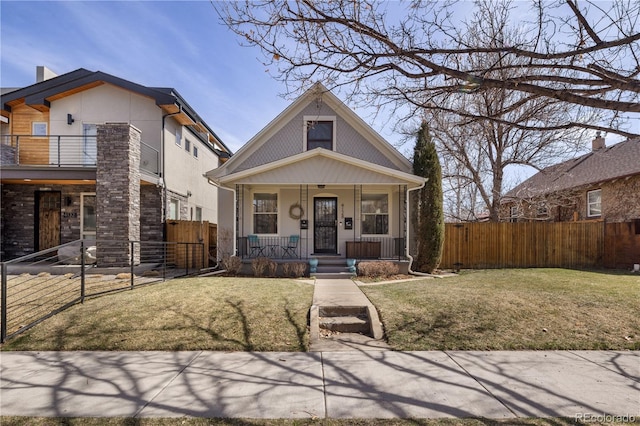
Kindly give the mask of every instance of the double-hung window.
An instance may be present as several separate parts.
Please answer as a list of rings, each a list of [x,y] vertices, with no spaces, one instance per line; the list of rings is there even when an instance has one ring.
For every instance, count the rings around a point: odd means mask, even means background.
[[[362,214],[362,234],[373,235],[388,234],[389,228],[389,221],[388,194],[362,194],[362,200],[361,204]]]
[[[601,203],[601,189],[590,191],[587,192],[587,217],[594,217],[601,216],[602,212]]]
[[[253,197],[253,222],[254,234],[277,234],[278,211],[277,207],[278,201],[278,193],[255,193]]]
[[[313,120],[306,120],[306,149],[311,150],[317,148],[323,148],[329,150],[333,150],[334,146],[334,121],[322,120],[315,121]]]

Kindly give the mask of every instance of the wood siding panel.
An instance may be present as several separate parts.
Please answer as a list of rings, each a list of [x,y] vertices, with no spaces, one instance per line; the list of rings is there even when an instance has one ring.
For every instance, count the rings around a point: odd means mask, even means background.
[[[19,163],[22,165],[44,165],[49,164],[49,137],[39,137],[35,138],[27,137],[19,137]],[[32,135],[32,124],[35,122],[46,122],[48,133],[50,127],[48,111],[42,112],[34,109],[25,105],[20,105],[13,108],[11,122],[11,134],[16,135]],[[16,143],[15,139],[11,142]]]

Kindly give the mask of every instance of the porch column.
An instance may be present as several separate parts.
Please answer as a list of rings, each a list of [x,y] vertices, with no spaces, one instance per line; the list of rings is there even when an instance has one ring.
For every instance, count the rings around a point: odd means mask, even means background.
[[[126,266],[131,264],[131,245],[128,241],[140,241],[140,159],[141,155],[140,142],[141,131],[127,123],[97,125],[96,214],[97,218],[96,228],[97,262],[99,266]],[[133,256],[135,265],[140,263],[140,245],[135,243]]]

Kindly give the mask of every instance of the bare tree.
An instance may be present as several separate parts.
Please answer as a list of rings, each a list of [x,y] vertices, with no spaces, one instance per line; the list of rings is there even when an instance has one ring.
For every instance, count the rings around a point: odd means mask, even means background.
[[[497,88],[488,88],[471,94],[461,93],[441,95],[437,99],[438,108],[425,108],[424,113],[437,143],[440,156],[446,159],[445,176],[449,191],[455,198],[467,203],[463,212],[457,211],[460,220],[464,220],[462,213],[469,218],[478,219],[477,213],[486,213],[490,221],[498,221],[500,217],[500,207],[508,168],[514,166],[528,166],[540,169],[575,155],[587,139],[583,127],[564,128],[563,123],[570,117],[572,122],[588,125],[602,120],[601,114],[597,114],[573,104],[541,96],[534,99],[529,94]],[[468,45],[473,41],[489,47],[499,44],[523,45],[524,36],[520,28],[510,25],[508,21],[508,8],[493,8],[481,3],[468,20],[473,25],[464,36]],[[479,56],[461,57],[461,67],[472,69],[487,69],[486,75],[494,79],[507,80],[519,66],[528,66],[528,61],[523,58],[507,57],[497,53],[489,53]],[[537,130],[542,126],[552,130]],[[488,119],[474,117],[493,117]]]
[[[480,16],[492,15],[492,19],[481,19],[468,12],[469,2],[420,0],[397,3],[374,0],[341,0],[325,1],[303,0],[262,0],[256,1],[213,3],[226,24],[248,44],[261,48],[270,71],[287,84],[289,93],[296,92],[319,80],[331,88],[342,88],[354,104],[375,105],[413,116],[418,111],[438,109],[459,115],[469,121],[483,119],[535,131],[568,129],[577,127],[613,132],[627,137],[636,136],[625,128],[621,113],[640,113],[640,3],[636,0],[616,0],[609,2],[591,0],[530,0],[527,4],[496,0],[477,0],[474,5]],[[599,110],[604,120],[597,123],[575,120],[576,114],[569,115],[561,122],[547,123],[542,121],[518,122],[508,115],[512,108],[526,104],[536,104],[544,98],[578,106],[584,115],[585,110]],[[518,104],[507,104],[501,109],[471,112],[442,105],[443,97],[462,94],[478,94],[496,89],[523,94]],[[490,25],[509,23],[517,23],[522,37],[507,39]],[[495,36],[488,45],[485,38],[467,37],[472,32]]]

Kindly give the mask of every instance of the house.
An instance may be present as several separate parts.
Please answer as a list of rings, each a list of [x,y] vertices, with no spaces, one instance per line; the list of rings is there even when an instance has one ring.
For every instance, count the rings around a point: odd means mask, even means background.
[[[592,143],[592,151],[579,157],[544,169],[505,194],[502,205],[502,218],[513,221],[527,221],[538,220],[558,222],[586,220],[595,220],[607,222],[625,222],[636,223],[637,233],[640,234],[640,138],[630,139],[607,147],[604,138],[598,134]]]
[[[219,214],[217,202],[218,187],[210,184],[203,174],[220,166],[232,153],[175,89],[143,86],[99,71],[80,69],[58,76],[43,67],[37,67],[37,83],[26,87],[3,91],[1,98],[0,143],[2,168],[0,178],[2,219],[0,224],[2,237],[2,259],[7,260],[83,238],[134,241],[163,241],[165,221],[171,219],[217,222]]]
[[[401,154],[321,84],[317,83],[291,104],[241,148],[235,155],[219,168],[210,171],[206,174],[220,189],[220,205],[229,205],[232,211],[219,221],[219,255],[236,254],[244,258],[263,256],[279,259],[305,259],[318,256],[361,259],[366,258],[403,260],[407,258],[408,224],[408,199],[410,192],[424,186],[425,179],[412,174],[412,163]],[[225,242],[224,235],[230,236]]]

